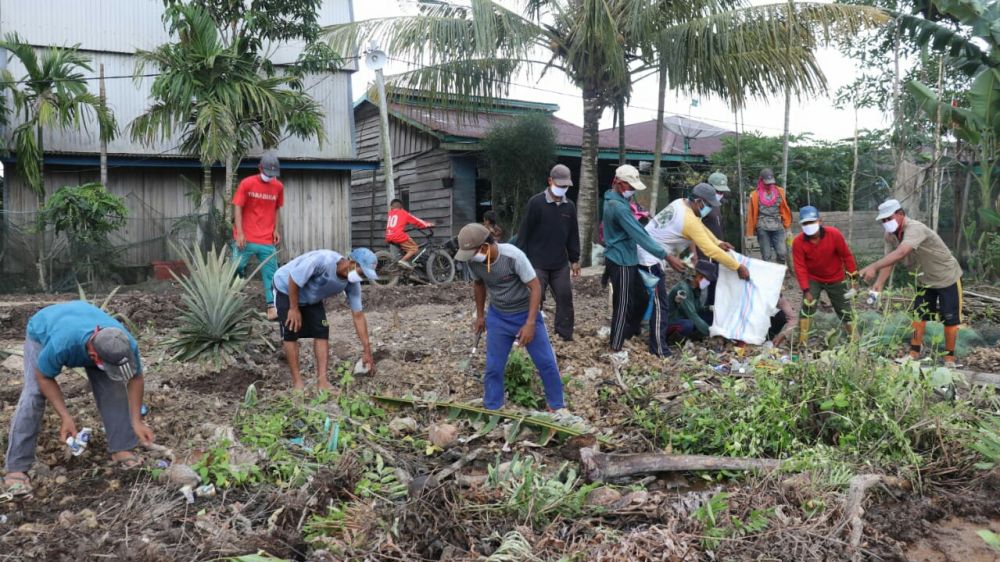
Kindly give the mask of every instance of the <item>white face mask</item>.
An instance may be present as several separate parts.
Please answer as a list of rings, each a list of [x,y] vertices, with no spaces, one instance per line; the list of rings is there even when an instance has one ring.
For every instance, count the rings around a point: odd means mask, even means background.
[[[347,279],[349,283],[360,283],[363,278],[358,274],[356,270],[352,270],[347,274]]]
[[[816,223],[812,224],[803,225],[802,228],[803,233],[808,236],[813,236],[819,231],[820,225]]]
[[[486,255],[481,253],[476,253],[478,254],[473,255],[471,259],[471,261],[481,263],[486,261]]]
[[[723,193],[717,192],[716,194],[718,199],[720,203],[723,201],[724,195]]]
[[[565,196],[569,188],[565,187],[551,186],[550,188],[552,192],[557,198],[561,198]]]
[[[887,233],[895,233],[899,226],[898,222],[895,218],[881,224]]]
[[[622,196],[627,199],[631,199],[635,193],[635,190],[628,190],[623,192],[622,191]]]
[[[700,290],[704,290],[708,288],[711,284],[711,283],[712,282],[705,278],[702,278],[699,282],[699,288]]]
[[[267,175],[262,172],[261,171],[260,176],[261,180],[266,183],[272,181],[273,177]]]
[[[98,363],[94,365],[103,372],[106,372],[106,367],[104,363]]]

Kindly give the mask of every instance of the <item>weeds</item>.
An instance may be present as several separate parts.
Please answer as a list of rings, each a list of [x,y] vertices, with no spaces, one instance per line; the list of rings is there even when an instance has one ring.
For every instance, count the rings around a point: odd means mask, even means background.
[[[753,509],[746,520],[730,515],[728,517],[730,493],[720,492],[714,495],[700,507],[692,513],[692,517],[700,523],[704,529],[703,546],[708,550],[713,550],[719,547],[723,539],[739,538],[759,533],[767,528],[774,513],[773,508],[763,510]]]
[[[505,377],[504,381],[508,399],[512,403],[530,409],[537,409],[544,403],[537,389],[537,378],[534,365],[529,357],[523,350],[516,348],[510,353],[505,370]]]
[[[203,482],[211,483],[220,488],[225,488],[260,482],[262,478],[261,470],[255,464],[237,465],[231,463],[229,450],[231,443],[227,440],[222,440],[213,448],[209,451],[207,455],[195,464],[193,468],[199,475]]]
[[[504,491],[505,500],[500,504],[502,508],[515,514],[520,518],[536,525],[544,525],[557,515],[572,517],[579,515],[583,510],[587,494],[600,485],[594,484],[580,486],[576,471],[569,467],[569,463],[564,463],[556,470],[548,474],[543,473],[543,466],[535,462],[533,458],[516,456],[504,466],[497,464],[488,467],[487,487]]]

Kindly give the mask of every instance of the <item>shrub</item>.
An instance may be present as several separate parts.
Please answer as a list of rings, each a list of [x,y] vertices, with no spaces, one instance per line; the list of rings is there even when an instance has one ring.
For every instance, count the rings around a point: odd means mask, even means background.
[[[509,355],[505,370],[505,386],[508,399],[511,403],[527,408],[538,409],[543,403],[542,397],[536,389],[538,378],[535,374],[535,368],[529,356],[521,349],[515,347]]]

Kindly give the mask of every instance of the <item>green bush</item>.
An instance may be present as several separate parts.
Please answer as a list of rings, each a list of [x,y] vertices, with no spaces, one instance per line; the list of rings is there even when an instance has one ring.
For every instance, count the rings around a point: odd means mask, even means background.
[[[508,399],[512,403],[530,409],[537,409],[545,402],[537,389],[538,378],[535,374],[535,367],[529,356],[522,349],[516,348],[510,353],[505,369],[505,387]]]

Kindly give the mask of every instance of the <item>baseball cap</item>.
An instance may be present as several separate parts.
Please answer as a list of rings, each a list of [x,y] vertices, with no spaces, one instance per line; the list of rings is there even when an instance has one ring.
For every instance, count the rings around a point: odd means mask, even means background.
[[[702,276],[712,282],[716,281],[718,274],[718,264],[713,263],[706,259],[700,259],[695,266],[695,271]]]
[[[562,164],[557,164],[550,171],[549,176],[554,182],[557,187],[572,187],[573,185],[570,169],[566,166]]]
[[[799,213],[800,217],[800,224],[815,221],[819,219],[819,212],[817,208],[813,206],[805,206],[800,209]]]
[[[726,175],[717,171],[708,176],[708,183],[714,187],[717,192],[730,192],[727,183],[727,179]]]
[[[706,183],[698,183],[692,190],[691,198],[699,198],[705,200],[710,207],[720,207],[720,202],[716,194],[716,189],[712,186]]]
[[[92,346],[103,364],[103,370],[112,381],[119,382],[126,382],[138,374],[138,361],[132,348],[130,339],[121,329],[111,327],[99,329],[92,339]]]
[[[355,249],[350,252],[349,257],[359,265],[367,278],[372,281],[378,280],[378,275],[376,271],[377,259],[374,253],[368,248],[361,247]]]
[[[645,185],[641,180],[638,170],[633,166],[627,164],[618,167],[615,172],[615,177],[630,184],[635,190],[640,191],[647,189]]]
[[[889,199],[882,203],[878,207],[878,214],[875,221],[881,221],[888,218],[901,209],[901,205],[899,201],[895,199]]]
[[[775,177],[773,171],[769,168],[763,168],[760,174],[760,178],[764,181],[765,184],[775,184]]]
[[[280,177],[280,163],[277,154],[273,151],[268,151],[263,154],[260,160],[260,166],[263,173],[269,176],[276,177]]]
[[[455,260],[464,262],[470,260],[477,252],[479,248],[487,239],[490,235],[490,231],[484,225],[477,223],[471,223],[464,226],[460,231],[458,235],[458,244],[459,248],[455,256]]]

